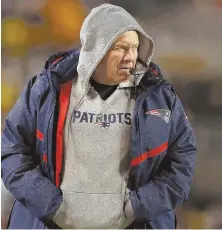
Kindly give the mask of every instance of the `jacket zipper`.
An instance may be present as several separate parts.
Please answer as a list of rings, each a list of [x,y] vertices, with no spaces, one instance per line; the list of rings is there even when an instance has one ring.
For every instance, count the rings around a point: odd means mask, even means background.
[[[142,151],[142,145],[140,135],[140,126],[138,114],[139,109],[146,98],[153,94],[156,90],[164,81],[161,81],[160,83],[154,86],[148,90],[141,93],[141,94],[145,94],[140,96],[141,100],[142,101],[137,101],[134,108],[133,116],[133,120],[136,119],[136,123],[135,125],[138,127],[133,127],[134,125],[134,121],[132,124],[131,135],[131,140],[132,138],[132,134],[133,130],[137,130],[138,128],[139,136],[139,149],[141,155]],[[132,140],[131,142],[130,149],[130,153],[131,159],[133,158],[132,147]],[[139,171],[138,169],[139,174],[137,178],[141,177],[140,176],[140,164],[136,167],[139,167]],[[138,187],[139,181],[136,181],[136,188]],[[131,163],[130,161],[129,174],[130,174],[131,167]],[[135,99],[138,100],[138,97]]]

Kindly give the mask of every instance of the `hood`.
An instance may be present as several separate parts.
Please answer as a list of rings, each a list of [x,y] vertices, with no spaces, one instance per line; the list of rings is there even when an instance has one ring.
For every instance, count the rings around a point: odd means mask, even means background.
[[[84,95],[88,92],[89,80],[97,66],[105,55],[111,46],[116,40],[120,36],[125,32],[133,30],[137,31],[139,36],[140,46],[138,56],[141,60],[149,66],[154,50],[154,43],[152,39],[141,27],[138,23],[127,11],[120,7],[109,4],[103,4],[98,7],[94,8],[85,19],[82,26],[80,33],[80,38],[82,46],[80,52],[79,61],[77,69]],[[133,86],[131,82],[135,82],[138,85],[143,75],[140,75],[136,77],[135,81],[133,76],[130,76],[128,82],[124,82],[120,87],[126,87]],[[144,68],[139,62],[136,64],[136,68],[141,70]]]

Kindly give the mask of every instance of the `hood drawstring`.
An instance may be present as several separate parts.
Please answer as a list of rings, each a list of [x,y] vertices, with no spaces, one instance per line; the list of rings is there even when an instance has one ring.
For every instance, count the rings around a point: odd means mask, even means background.
[[[82,103],[84,99],[85,95],[83,95],[75,107],[74,106],[73,112],[75,112]]]

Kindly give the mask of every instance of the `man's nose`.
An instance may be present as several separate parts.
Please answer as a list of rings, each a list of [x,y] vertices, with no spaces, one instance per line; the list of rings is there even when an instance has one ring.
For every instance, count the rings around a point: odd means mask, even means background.
[[[129,61],[134,62],[136,58],[135,51],[134,53],[132,49],[129,49],[124,56],[123,60],[124,59],[126,61],[131,62]]]

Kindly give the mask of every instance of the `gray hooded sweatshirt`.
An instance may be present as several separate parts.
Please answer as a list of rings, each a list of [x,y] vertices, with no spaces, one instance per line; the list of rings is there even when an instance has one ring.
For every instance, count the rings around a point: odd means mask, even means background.
[[[97,66],[109,49],[119,36],[128,31],[134,30],[138,32],[140,45],[138,56],[148,65],[153,54],[154,44],[152,40],[143,30],[132,16],[122,8],[108,4],[105,4],[93,9],[84,21],[80,34],[82,46],[80,53],[79,62],[77,67],[78,77],[73,80],[69,106],[65,125],[64,138],[65,145],[64,150],[64,169],[61,187],[63,194],[63,203],[57,211],[53,218],[57,225],[64,229],[70,228],[74,229],[81,228],[114,229],[127,227],[133,220],[133,216],[126,215],[125,203],[130,208],[129,192],[127,188],[129,165],[130,138],[132,115],[135,101],[130,95],[129,88],[138,84],[143,75],[137,77],[135,82],[133,76],[130,76],[128,81],[121,83],[111,96],[107,100],[103,101],[98,94],[90,84],[89,80]],[[144,67],[137,63],[137,68],[142,69]]]

